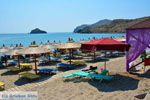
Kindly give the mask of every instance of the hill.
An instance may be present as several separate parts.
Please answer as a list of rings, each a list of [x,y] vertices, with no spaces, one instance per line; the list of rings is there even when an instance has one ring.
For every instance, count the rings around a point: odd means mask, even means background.
[[[43,34],[48,32],[38,29],[40,28],[36,28],[32,30],[31,30],[30,34]]]
[[[74,33],[125,33],[125,29],[128,27],[133,25],[144,20],[148,18],[150,18],[150,17],[141,17],[143,18],[131,19],[120,19],[108,20],[104,19],[106,20],[101,20],[98,22],[91,25],[84,25],[84,27],[80,27],[83,25],[77,27],[77,28],[74,29]]]

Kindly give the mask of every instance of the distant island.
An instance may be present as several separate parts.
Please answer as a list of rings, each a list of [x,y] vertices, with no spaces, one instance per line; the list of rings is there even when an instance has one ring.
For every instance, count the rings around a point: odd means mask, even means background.
[[[31,30],[30,34],[46,34],[47,32],[42,30],[38,28],[34,28],[36,29]]]
[[[125,33],[125,29],[128,27],[133,25],[144,20],[148,18],[150,18],[150,17],[141,17],[143,18],[131,19],[117,19],[111,20],[107,19],[101,20],[93,24],[89,25],[85,24],[78,26],[74,29],[74,33]]]

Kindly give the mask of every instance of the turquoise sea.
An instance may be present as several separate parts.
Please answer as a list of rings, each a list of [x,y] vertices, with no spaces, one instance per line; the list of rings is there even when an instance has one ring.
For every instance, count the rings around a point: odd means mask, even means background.
[[[11,44],[15,45],[21,43],[25,46],[28,46],[31,42],[35,40],[38,43],[36,44],[40,44],[41,42],[45,43],[49,40],[51,42],[53,42],[55,40],[57,43],[60,39],[61,42],[66,42],[69,37],[73,38],[76,41],[80,41],[82,39],[86,39],[86,40],[90,38],[97,37],[95,38],[109,37],[113,36],[111,37],[125,36],[125,34],[123,33],[116,33],[118,34],[110,33],[99,33],[93,34],[95,33],[89,34],[85,34],[73,33],[69,32],[65,33],[61,32],[63,33],[54,33],[42,34],[38,34],[18,33],[4,34],[0,34],[0,45],[1,47],[4,43],[6,46],[10,46]]]

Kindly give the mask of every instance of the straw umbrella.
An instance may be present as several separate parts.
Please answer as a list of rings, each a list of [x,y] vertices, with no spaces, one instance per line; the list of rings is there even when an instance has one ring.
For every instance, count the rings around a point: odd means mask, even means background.
[[[18,56],[18,66],[20,70],[20,58],[18,54],[16,53],[18,52],[20,52],[18,51],[22,49],[11,49],[9,50],[5,53],[5,55],[14,56]]]
[[[14,49],[15,47],[11,44],[9,48],[10,49]]]
[[[3,53],[7,52],[9,49],[3,44],[4,45],[0,48],[0,52]]]
[[[42,47],[49,50],[52,49],[56,49],[56,45],[54,44],[45,44],[47,45],[43,45]],[[48,52],[49,58],[49,62],[50,60],[50,52]]]
[[[72,51],[73,49],[77,49],[81,47],[81,44],[80,43],[72,42],[65,42],[67,43],[58,44],[57,47],[59,49],[68,49],[69,51],[70,59],[69,63],[70,62],[71,65],[71,57]]]
[[[28,54],[32,55],[30,54],[34,55],[35,65],[35,72],[37,75],[37,67],[36,60],[37,54],[47,53],[51,52],[47,49],[43,48],[37,46],[35,42],[34,42],[28,47],[23,49],[16,53],[19,54],[26,54],[24,55]]]
[[[0,53],[4,53],[8,51],[9,50],[3,43],[3,45],[0,49]],[[7,57],[5,55],[5,63],[7,67]]]

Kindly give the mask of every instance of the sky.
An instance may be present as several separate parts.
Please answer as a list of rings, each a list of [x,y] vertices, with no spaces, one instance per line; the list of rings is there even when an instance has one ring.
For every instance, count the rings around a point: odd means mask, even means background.
[[[72,32],[76,26],[78,26],[84,24],[91,24],[103,19],[132,19],[146,16],[150,16],[150,0],[0,0],[0,33],[29,33],[32,29],[37,28],[39,28],[48,32]]]

